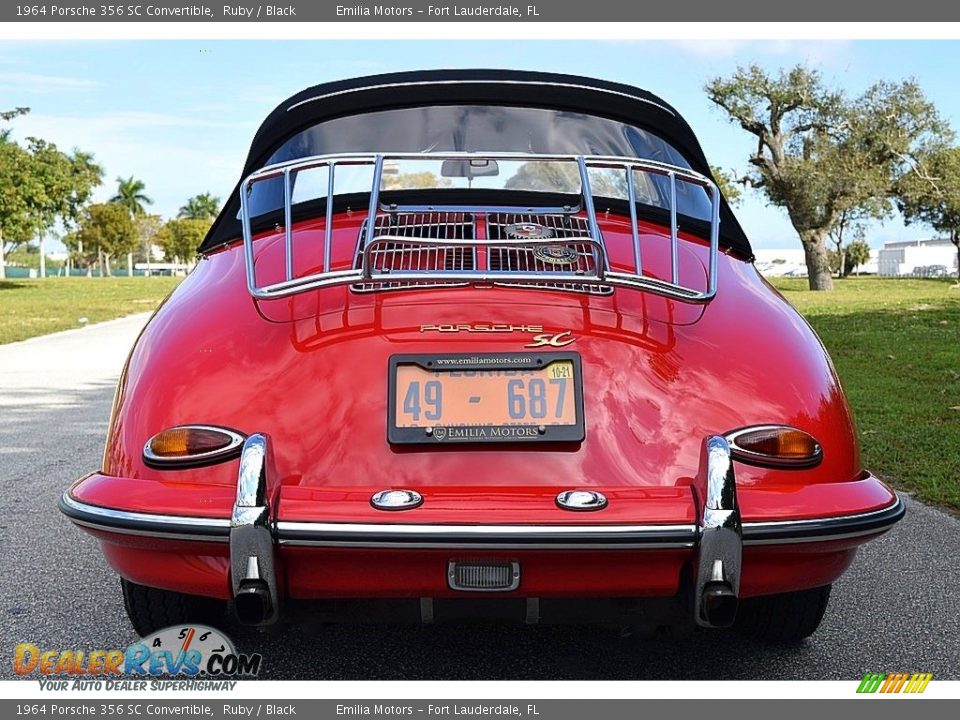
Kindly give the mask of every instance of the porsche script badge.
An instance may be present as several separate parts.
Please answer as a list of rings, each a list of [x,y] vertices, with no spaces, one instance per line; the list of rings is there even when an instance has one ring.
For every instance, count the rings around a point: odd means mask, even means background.
[[[530,348],[551,347],[558,348],[563,347],[575,342],[575,338],[570,330],[553,333],[544,332],[544,327],[540,325],[526,324],[478,323],[459,324],[425,324],[420,326],[420,332],[459,333],[528,333],[533,335],[532,341],[524,346]]]

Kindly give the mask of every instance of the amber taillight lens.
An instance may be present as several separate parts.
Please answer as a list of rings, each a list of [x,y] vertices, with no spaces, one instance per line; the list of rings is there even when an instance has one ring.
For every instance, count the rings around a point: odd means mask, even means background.
[[[737,460],[750,464],[768,467],[787,468],[807,468],[818,464],[822,458],[822,449],[818,442],[807,432],[788,426],[774,426],[770,425],[744,428],[728,434],[726,438],[730,445],[732,456]]]
[[[232,430],[218,427],[201,425],[185,425],[168,428],[153,436],[146,444],[143,451],[144,462],[149,466],[161,468],[188,467],[215,463],[238,456],[245,437]]]

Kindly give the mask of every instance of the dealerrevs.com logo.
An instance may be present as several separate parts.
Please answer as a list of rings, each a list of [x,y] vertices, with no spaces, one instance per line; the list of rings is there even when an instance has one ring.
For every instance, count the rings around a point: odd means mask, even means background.
[[[14,672],[21,676],[37,676],[43,690],[131,690],[140,691],[149,689],[202,690],[231,689],[236,684],[234,678],[253,678],[259,674],[262,664],[261,654],[239,654],[230,639],[220,631],[204,625],[169,626],[123,649],[108,649],[82,650],[42,649],[31,643],[19,643],[14,650]],[[177,680],[162,680],[158,678],[184,678]]]

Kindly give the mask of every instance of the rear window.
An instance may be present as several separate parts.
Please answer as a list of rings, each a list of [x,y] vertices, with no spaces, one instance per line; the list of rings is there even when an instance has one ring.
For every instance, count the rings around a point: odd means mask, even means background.
[[[343,117],[317,124],[291,137],[269,157],[267,165],[319,155],[334,154],[476,152],[637,157],[689,168],[689,163],[673,146],[651,132],[615,120],[579,113],[536,108],[472,105],[455,105],[395,109]],[[539,161],[502,161],[477,173],[451,173],[436,160],[402,160],[385,163],[381,189],[475,188],[580,193],[580,178],[575,162]],[[325,197],[328,189],[327,168],[315,168],[291,175],[294,204]],[[669,207],[669,186],[665,177],[636,172],[634,178],[638,202],[657,207]],[[283,182],[278,179],[255,184],[248,201],[252,217],[282,208]],[[677,181],[677,212],[701,219],[710,218],[710,202],[703,188]],[[621,199],[627,198],[626,173],[618,170],[590,169],[590,182],[593,195]],[[335,176],[335,194],[369,191],[373,178],[372,166],[338,167]]]

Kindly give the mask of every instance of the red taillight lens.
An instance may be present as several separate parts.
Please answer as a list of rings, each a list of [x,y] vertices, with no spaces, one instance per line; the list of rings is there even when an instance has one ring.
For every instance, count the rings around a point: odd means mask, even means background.
[[[185,425],[166,429],[154,436],[146,443],[143,453],[146,464],[156,467],[173,467],[194,466],[222,461],[234,457],[239,453],[244,440],[243,436],[234,431],[218,427],[194,425]]]
[[[728,434],[727,439],[730,444],[732,456],[737,460],[751,464],[769,467],[799,468],[815,466],[822,460],[822,450],[818,442],[809,434],[801,430],[787,426],[756,426],[742,429]]]

